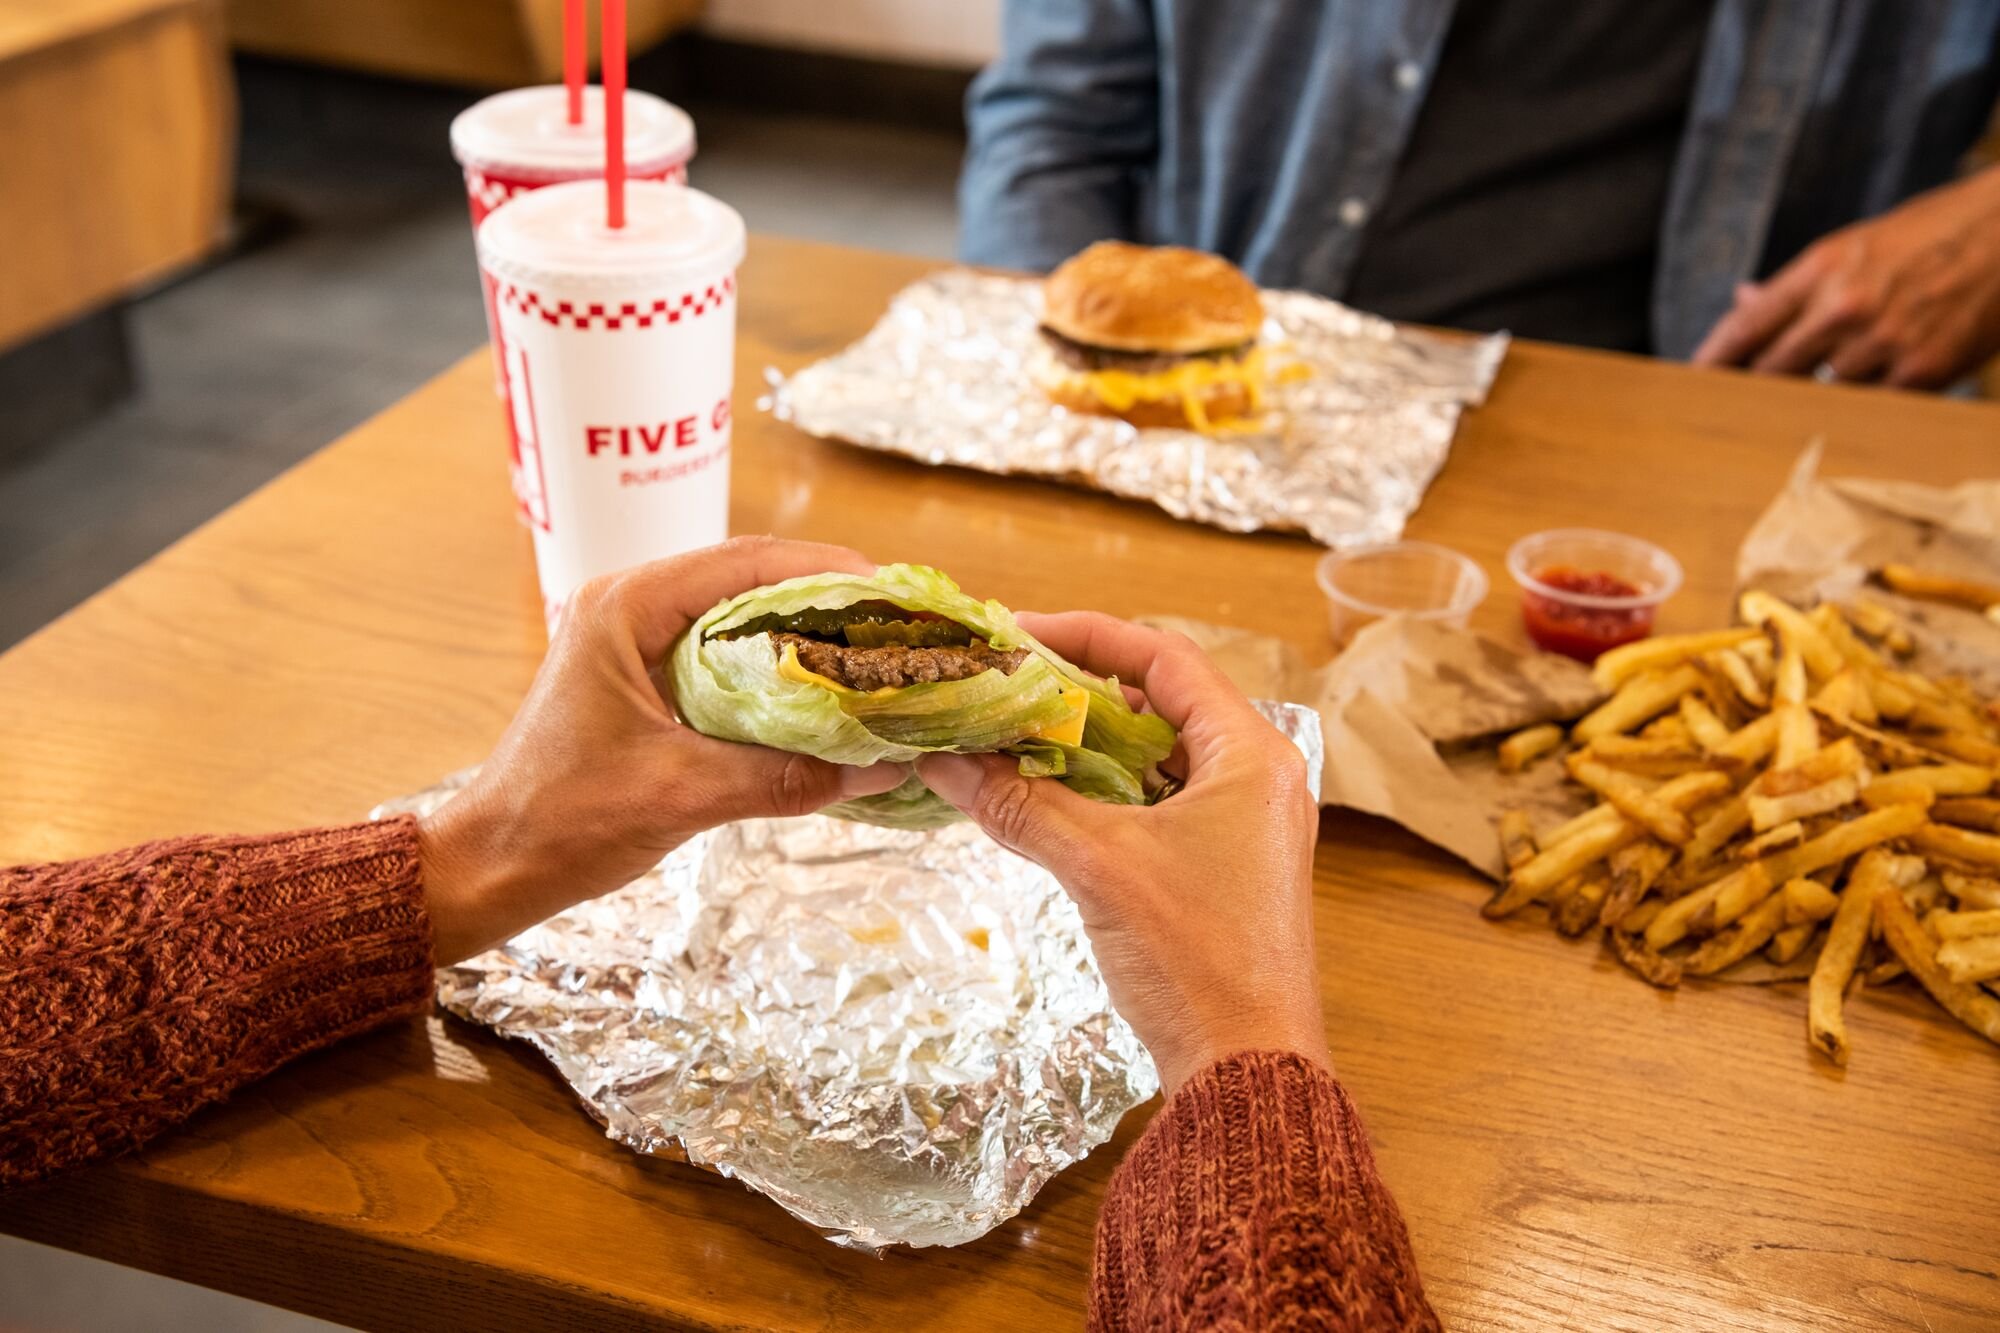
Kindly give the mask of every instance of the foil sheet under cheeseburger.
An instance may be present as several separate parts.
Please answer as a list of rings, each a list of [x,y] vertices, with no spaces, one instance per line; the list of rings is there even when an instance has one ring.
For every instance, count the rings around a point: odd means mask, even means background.
[[[1208,436],[1186,429],[1137,428],[1112,417],[1073,413],[1054,405],[1035,383],[1036,366],[1049,354],[1040,326],[1039,282],[946,269],[901,291],[877,326],[852,346],[785,379],[774,372],[767,408],[811,434],[940,464],[1074,481],[1121,496],[1152,501],[1171,514],[1233,531],[1296,531],[1334,547],[1395,540],[1446,459],[1461,410],[1483,401],[1505,352],[1506,335],[1456,339],[1405,328],[1305,292],[1265,291],[1266,323],[1259,340],[1274,371],[1266,393],[1269,410],[1257,423]]]

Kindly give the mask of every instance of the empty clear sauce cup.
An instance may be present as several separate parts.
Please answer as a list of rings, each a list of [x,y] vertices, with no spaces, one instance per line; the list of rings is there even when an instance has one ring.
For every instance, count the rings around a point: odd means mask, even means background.
[[[1489,590],[1487,577],[1477,564],[1454,550],[1431,543],[1410,541],[1328,552],[1317,565],[1317,581],[1328,602],[1330,628],[1336,643],[1343,645],[1366,624],[1395,614],[1462,627]]]

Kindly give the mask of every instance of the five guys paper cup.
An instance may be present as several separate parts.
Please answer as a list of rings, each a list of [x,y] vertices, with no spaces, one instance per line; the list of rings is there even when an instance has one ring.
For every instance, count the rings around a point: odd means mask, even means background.
[[[489,213],[515,196],[561,182],[602,178],[605,152],[604,90],[597,86],[584,87],[582,123],[572,125],[567,120],[568,94],[563,85],[520,88],[488,97],[456,116],[449,130],[453,153],[463,170],[474,233]],[[628,90],[624,95],[627,179],[684,182],[695,147],[694,123],[683,110],[649,93]],[[491,285],[484,293],[498,381],[503,358]]]
[[[606,226],[605,187],[599,181],[559,184],[517,197],[482,222],[477,237],[482,276],[493,293],[518,499],[533,539],[548,625],[553,627],[571,592],[591,577],[719,542],[727,537],[736,271],[744,252],[746,228],[736,211],[699,191],[660,182],[631,181],[626,190],[627,223],[617,231]]]

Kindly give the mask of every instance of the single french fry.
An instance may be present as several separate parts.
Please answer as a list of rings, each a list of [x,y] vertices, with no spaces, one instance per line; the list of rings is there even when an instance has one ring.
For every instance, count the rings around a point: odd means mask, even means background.
[[[1767,713],[1733,733],[1713,753],[1714,758],[1746,767],[1760,762],[1772,753],[1776,746],[1779,723],[1775,713]]]
[[[1772,625],[1788,653],[1795,650],[1812,676],[1822,679],[1830,678],[1839,671],[1844,659],[1821,631],[1805,614],[1774,596],[1757,590],[1743,593],[1739,603],[1739,609],[1745,621],[1753,625]]]
[[[1665,636],[1645,639],[1612,648],[1599,656],[1592,668],[1593,679],[1602,690],[1614,691],[1628,680],[1644,671],[1680,665],[1711,651],[1730,648],[1749,639],[1761,637],[1762,631],[1753,625],[1724,630]]]
[[[1987,723],[1980,713],[1956,699],[1926,699],[1918,699],[1905,723],[1911,730],[1923,733],[1948,733],[1985,745],[1993,744],[1986,735]]]
[[[1504,812],[1499,822],[1499,831],[1505,863],[1510,871],[1532,859],[1537,850],[1530,819],[1525,810],[1511,809]]]
[[[1559,903],[1554,913],[1554,920],[1559,933],[1572,937],[1579,934],[1597,919],[1602,905],[1611,890],[1608,874],[1601,870],[1596,873],[1586,875],[1580,884]]]
[[[1768,634],[1739,643],[1731,650],[1740,655],[1760,683],[1769,688],[1776,661],[1776,647]]]
[[[1787,765],[1774,763],[1772,769],[1751,785],[1752,794],[1779,796],[1806,790],[1840,778],[1859,778],[1867,772],[1866,760],[1859,746],[1852,737],[1844,737],[1829,745],[1814,747],[1795,763]]]
[[[1778,720],[1778,730],[1773,763],[1780,770],[1797,767],[1820,749],[1820,732],[1814,714],[1801,703],[1782,703],[1773,710]]]
[[[1982,612],[1995,605],[2000,605],[2000,585],[1956,577],[1903,564],[1893,563],[1882,566],[1878,573],[1884,585],[1901,594],[1919,600],[1942,602]]]
[[[1782,895],[1772,894],[1748,911],[1735,926],[1710,938],[1682,962],[1685,972],[1699,976],[1712,975],[1740,961],[1766,945],[1783,925],[1785,905]]]
[[[1856,801],[1860,794],[1859,784],[1853,777],[1842,777],[1805,790],[1774,797],[1762,796],[1753,791],[1746,796],[1753,828],[1761,833],[1838,809]]]
[[[1880,719],[1902,721],[1910,716],[1918,701],[1917,697],[1889,671],[1879,669],[1865,673],[1863,680]]]
[[[1666,958],[1647,947],[1639,936],[1619,930],[1612,930],[1606,933],[1615,956],[1627,967],[1650,984],[1663,989],[1672,989],[1678,986],[1682,978],[1682,966],[1680,962]]]
[[[1539,850],[1547,851],[1583,833],[1597,831],[1607,828],[1622,818],[1615,809],[1607,804],[1599,804],[1538,835],[1536,840]]]
[[[1808,613],[1808,617],[1851,668],[1863,673],[1886,666],[1885,659],[1856,634],[1851,622],[1853,613],[1830,603],[1822,603]]]
[[[1752,668],[1746,656],[1738,650],[1724,649],[1705,654],[1698,660],[1701,666],[1723,681],[1745,706],[1760,712],[1770,706],[1769,691]]]
[[[1899,893],[1883,893],[1874,898],[1873,909],[1884,938],[1900,962],[1911,972],[1938,1003],[1961,1022],[1990,1041],[2000,1044],[2000,1000],[1971,984],[1954,980],[1936,956],[1936,947]]]
[[[1950,858],[1959,862],[2000,870],[2000,836],[1972,831],[1952,826],[1926,822],[1911,833],[1911,842],[1920,852]]]
[[[1938,752],[1951,758],[1991,770],[2000,769],[2000,745],[1961,731],[1941,730],[1926,730],[1916,734],[1916,739]]]
[[[1862,724],[1851,718],[1824,717],[1834,726],[1856,740],[1863,754],[1886,768],[1898,769],[1939,764],[1943,756],[1894,734]]]
[[[1568,767],[1572,778],[1610,802],[1627,818],[1639,824],[1655,837],[1676,845],[1685,844],[1692,835],[1692,826],[1686,815],[1661,801],[1638,779],[1578,754],[1571,757]]]
[[[1785,923],[1789,926],[1818,922],[1834,914],[1838,906],[1838,896],[1824,885],[1810,878],[1798,877],[1786,882],[1781,891],[1785,900]]]
[[[1939,944],[1936,958],[1953,981],[1961,983],[1977,983],[2000,978],[2000,934],[1948,939]]]
[[[1767,957],[1775,964],[1781,965],[1789,963],[1802,954],[1818,930],[1818,922],[1808,922],[1802,924],[1785,926],[1775,933],[1766,950]]]
[[[1538,759],[1560,747],[1563,740],[1562,728],[1553,724],[1541,724],[1517,731],[1502,741],[1498,748],[1499,766],[1503,772],[1519,772]]]
[[[1875,897],[1891,889],[1888,854],[1878,849],[1864,854],[1846,884],[1808,984],[1808,1024],[1810,1044],[1837,1065],[1847,1064],[1849,1050],[1842,1009],[1846,988],[1869,936]]]
[[[1783,850],[1800,845],[1806,840],[1804,824],[1797,818],[1769,827],[1737,848],[1734,854],[1739,861],[1754,861]],[[1752,802],[1753,825],[1756,805]]]
[[[1942,939],[1961,939],[2000,934],[2000,910],[1976,910],[1970,911],[1945,912],[1937,920],[1937,935]]]
[[[1696,826],[1694,835],[1682,849],[1683,864],[1697,867],[1709,861],[1721,848],[1750,826],[1750,814],[1746,798],[1738,794],[1721,803]]]
[[[1940,876],[1944,889],[1955,897],[1961,909],[1984,910],[2000,910],[2000,878],[1973,876],[1945,869]]]
[[[1871,987],[1881,987],[1903,976],[1909,970],[1899,958],[1891,957],[1885,961],[1877,963],[1868,969],[1865,978],[1865,983]]]
[[[1706,702],[1698,694],[1690,693],[1682,697],[1679,704],[1679,717],[1688,736],[1705,751],[1712,753],[1729,741],[1731,733],[1729,729]]]
[[[1879,715],[1863,678],[1851,665],[1844,668],[1823,686],[1809,701],[1814,712],[1835,717],[1851,717],[1868,725],[1879,721]]]
[[[1960,762],[1956,763],[1922,765],[1893,770],[1877,781],[1892,778],[1901,782],[1922,783],[1939,796],[1977,796],[1991,789],[1994,777],[1993,770],[1974,764]],[[2000,800],[1989,803],[2000,808]]]
[[[1610,699],[1579,721],[1572,730],[1572,739],[1580,743],[1588,742],[1599,736],[1628,731],[1677,704],[1680,698],[1698,688],[1701,682],[1700,673],[1692,666],[1682,665],[1671,670],[1643,672],[1626,681]]]
[[[1665,904],[1665,900],[1658,898],[1648,898],[1643,900],[1624,914],[1620,924],[1620,932],[1628,934],[1639,934]]]
[[[1800,846],[1746,866],[1670,904],[1648,927],[1647,943],[1656,950],[1665,950],[1686,936],[1698,918],[1707,913],[1716,929],[1730,924],[1786,880],[1809,874],[1890,839],[1907,836],[1927,826],[1922,809],[1904,805],[1873,811],[1836,826]]]
[[[1671,743],[1682,746],[1693,746],[1693,740],[1688,734],[1684,723],[1677,712],[1669,712],[1658,717],[1643,727],[1639,733],[1640,737],[1648,740]],[[1696,697],[1691,695],[1682,698]]]
[[[1808,674],[1804,658],[1794,642],[1786,641],[1781,650],[1775,671],[1771,690],[1774,707],[1803,704],[1808,696]]]
[[[1671,863],[1674,853],[1668,846],[1651,839],[1643,839],[1618,850],[1610,856],[1607,863],[1610,874],[1610,892],[1600,908],[1599,922],[1607,927],[1618,928],[1637,914],[1634,910]]]
[[[1992,833],[2000,833],[2000,799],[1988,798],[1955,798],[1938,800],[1931,808],[1931,817],[1934,822],[1951,824],[1970,829]]]
[[[1606,763],[1616,764],[1631,760],[1684,760],[1694,762],[1705,762],[1707,758],[1703,750],[1689,738],[1630,736],[1611,734],[1594,738],[1583,748],[1588,757]]]
[[[1860,793],[1863,803],[1873,810],[1896,804],[1912,804],[1930,810],[1938,800],[1935,789],[1920,779],[1903,777],[1901,772],[1892,772],[1873,779]]]
[[[1847,609],[1856,627],[1898,656],[1908,656],[1914,649],[1914,642],[1896,612],[1871,598],[1858,597]]]

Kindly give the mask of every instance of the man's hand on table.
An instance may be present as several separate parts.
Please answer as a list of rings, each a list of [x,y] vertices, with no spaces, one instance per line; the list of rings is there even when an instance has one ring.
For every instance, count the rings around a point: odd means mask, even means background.
[[[737,818],[803,814],[843,799],[889,791],[906,777],[901,766],[851,767],[701,736],[676,720],[660,668],[677,636],[720,599],[782,579],[825,571],[872,572],[874,564],[845,548],[751,537],[593,581],[574,596],[524,703],[472,785],[420,825],[421,858],[438,962],[456,961],[494,945],[574,903],[624,886],[694,834]]]
[[[1327,1063],[1313,939],[1310,864],[1319,820],[1300,753],[1264,720],[1190,640],[1089,613],[1020,617],[1022,625],[1077,665],[1141,690],[1156,711],[1180,728],[1181,750],[1168,762],[1185,772],[1186,787],[1156,807],[1121,807],[1093,803],[1056,782],[1021,777],[1014,760],[1000,756],[932,755],[918,761],[918,772],[937,794],[981,824],[997,841],[1049,868],[1076,901],[1115,1004],[1152,1053],[1168,1093],[1213,1060],[1244,1049],[1293,1050]]]
[[[1733,309],[1719,321],[1692,358],[1696,365],[1744,366],[1757,371],[1791,374],[1821,373],[1830,378],[1914,388],[1946,387],[2000,352],[2000,166],[1928,192],[1877,218],[1854,224],[1823,237],[1764,283],[1740,286]]]

